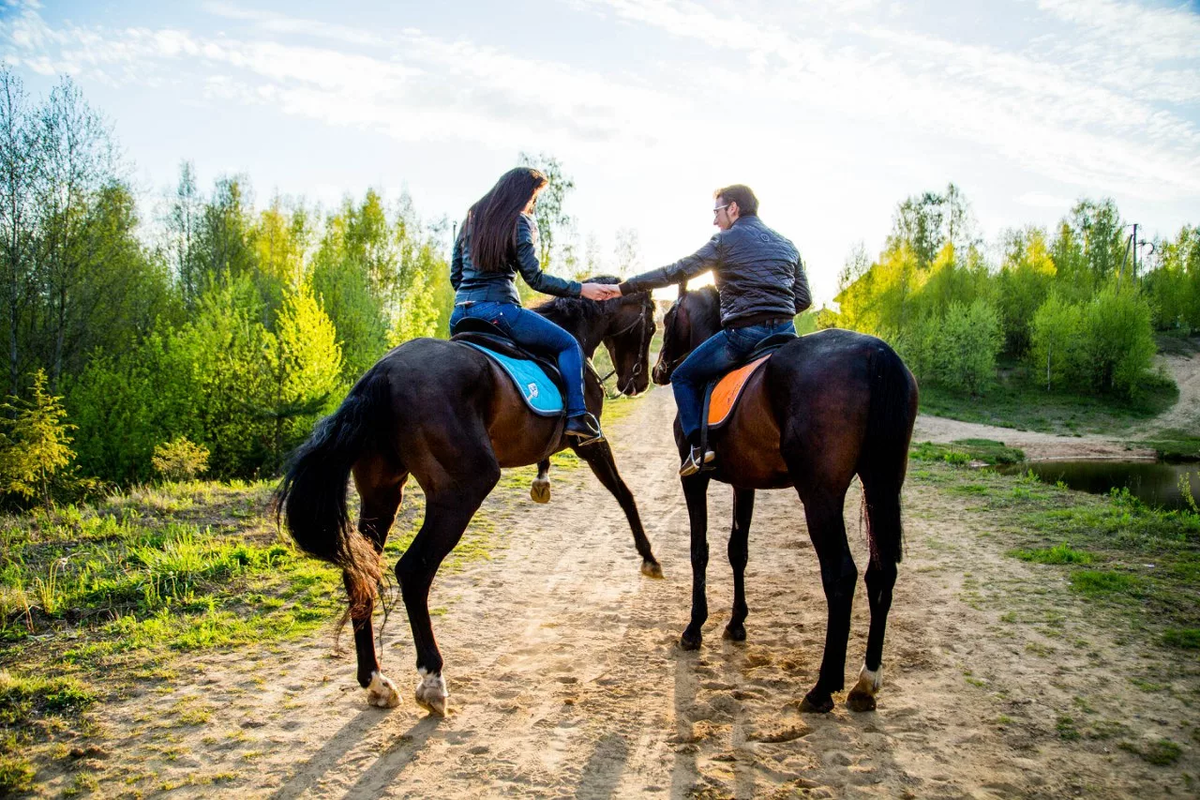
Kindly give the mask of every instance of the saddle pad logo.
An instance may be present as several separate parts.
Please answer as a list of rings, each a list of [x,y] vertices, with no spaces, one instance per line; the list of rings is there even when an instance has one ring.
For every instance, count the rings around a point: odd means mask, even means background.
[[[535,399],[539,396],[539,392],[537,384],[532,382],[527,384],[526,399],[531,400]]]

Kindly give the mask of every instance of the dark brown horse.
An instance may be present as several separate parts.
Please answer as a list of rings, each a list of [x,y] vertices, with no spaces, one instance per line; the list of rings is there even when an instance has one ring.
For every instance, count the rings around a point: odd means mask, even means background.
[[[553,440],[559,428],[555,419],[532,415],[508,377],[486,356],[469,346],[435,339],[416,339],[391,350],[360,379],[335,413],[322,421],[297,452],[277,494],[277,506],[300,549],[342,568],[350,605],[358,663],[357,677],[372,705],[395,707],[400,700],[394,684],[382,674],[375,652],[371,616],[381,575],[381,554],[410,474],[422,488],[426,499],[425,521],[395,570],[411,626],[420,676],[416,700],[434,712],[445,714],[448,694],[442,673],[443,660],[433,636],[427,598],[435,573],[499,478],[501,468],[540,463],[539,478],[545,481],[547,450],[566,446]],[[648,347],[654,331],[653,305],[647,292],[601,303],[577,299],[556,299],[535,310],[575,335],[589,359],[601,343],[608,349],[617,373],[619,390],[632,396],[648,388]],[[642,526],[634,500],[618,473],[609,444],[600,441],[575,450],[618,501],[630,524],[644,574],[662,576]],[[599,418],[605,393],[597,375],[588,370],[585,395],[587,409]],[[346,503],[347,480],[352,474],[361,502],[357,529],[351,526]]]
[[[725,637],[744,641],[747,613],[744,574],[755,490],[794,487],[802,500],[809,533],[819,560],[828,613],[824,653],[817,683],[806,695],[801,710],[827,712],[833,708],[832,692],[842,690],[852,603],[858,572],[847,543],[843,512],[845,495],[855,474],[863,483],[870,541],[870,561],[865,575],[871,618],[864,665],[846,703],[853,710],[872,710],[881,681],[882,644],[901,550],[900,494],[906,471],[908,448],[919,398],[914,377],[891,348],[878,338],[833,328],[801,337],[781,347],[751,379],[729,421],[709,435],[709,447],[716,452],[715,469],[681,479],[690,517],[693,588],[691,619],[680,640],[685,649],[699,648],[708,611],[704,585],[708,558],[706,493],[711,478],[733,486],[733,520],[728,553],[734,576],[734,602]],[[718,294],[712,287],[689,293],[682,286],[680,298],[666,315],[663,345],[652,377],[660,385],[668,383],[674,368],[701,342],[720,331]],[[675,434],[681,457],[689,450],[676,421]]]

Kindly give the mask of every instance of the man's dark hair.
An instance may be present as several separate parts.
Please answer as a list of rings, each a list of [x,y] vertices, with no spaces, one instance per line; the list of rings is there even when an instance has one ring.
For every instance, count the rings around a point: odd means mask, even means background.
[[[488,193],[469,208],[466,222],[460,230],[460,237],[469,243],[470,257],[475,266],[486,272],[502,271],[515,245],[518,218],[536,191],[548,183],[546,176],[538,170],[530,167],[518,167],[505,173]]]
[[[757,215],[758,201],[754,193],[747,185],[735,184],[714,191],[714,198],[719,199],[724,203],[737,203],[739,216],[752,216]]]

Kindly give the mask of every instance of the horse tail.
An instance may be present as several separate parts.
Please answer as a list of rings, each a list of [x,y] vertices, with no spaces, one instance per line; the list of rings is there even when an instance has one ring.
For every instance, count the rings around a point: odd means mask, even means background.
[[[373,604],[382,574],[380,558],[374,547],[350,522],[346,499],[348,481],[353,464],[358,460],[370,436],[378,435],[381,414],[391,401],[385,376],[372,370],[360,380],[335,412],[318,423],[307,441],[295,451],[274,500],[277,522],[282,518],[288,531],[300,549],[311,556],[335,565],[343,570],[352,614]]]
[[[870,388],[865,444],[857,470],[863,485],[871,558],[897,563],[902,559],[902,532],[900,498],[907,466],[908,450],[917,407],[918,391],[915,379],[894,350],[883,342],[878,342],[868,357]]]

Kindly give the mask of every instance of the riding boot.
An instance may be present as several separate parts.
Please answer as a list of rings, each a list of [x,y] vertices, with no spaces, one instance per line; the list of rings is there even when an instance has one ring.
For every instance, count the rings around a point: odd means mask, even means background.
[[[564,435],[568,437],[573,446],[582,446],[599,442],[604,440],[604,436],[600,429],[598,420],[588,411],[568,418],[564,428]]]

